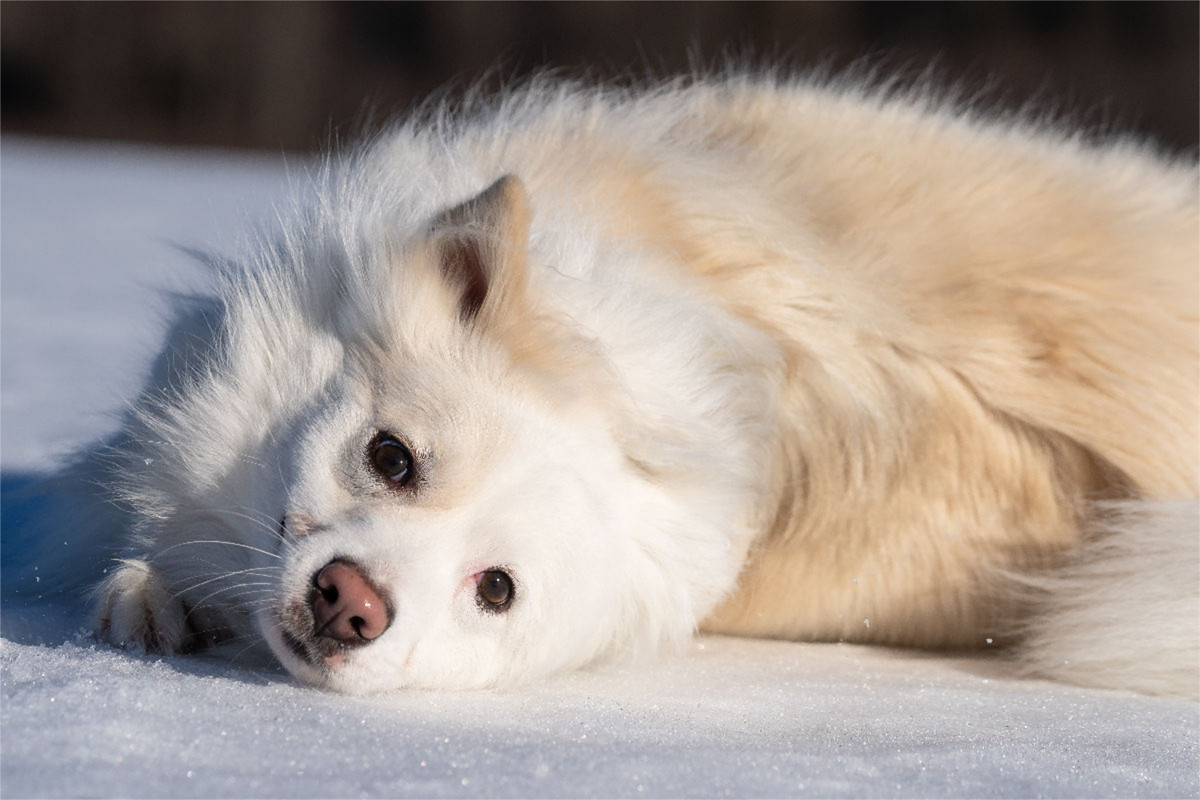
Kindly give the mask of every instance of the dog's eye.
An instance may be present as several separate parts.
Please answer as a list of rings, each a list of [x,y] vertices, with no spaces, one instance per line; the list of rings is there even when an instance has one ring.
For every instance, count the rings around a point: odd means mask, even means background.
[[[371,464],[377,473],[399,487],[408,483],[412,475],[413,469],[413,461],[411,453],[405,445],[390,436],[382,434],[371,444],[369,455]]]
[[[512,580],[504,571],[492,569],[481,573],[477,576],[477,593],[481,607],[491,611],[504,611],[510,605],[513,594]]]

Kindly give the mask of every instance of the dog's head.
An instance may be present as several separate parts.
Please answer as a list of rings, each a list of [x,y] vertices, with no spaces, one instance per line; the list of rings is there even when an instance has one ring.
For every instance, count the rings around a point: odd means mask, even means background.
[[[365,231],[323,232],[228,294],[217,359],[151,422],[146,437],[188,445],[155,451],[151,479],[173,481],[144,494],[171,499],[152,524],[169,529],[161,562],[172,583],[202,586],[184,600],[202,605],[221,601],[253,619],[253,627],[288,670],[307,682],[353,693],[407,686],[472,687],[509,683],[592,662],[608,653],[646,651],[682,641],[735,580],[745,542],[735,538],[743,521],[727,497],[743,497],[750,452],[716,421],[723,414],[762,415],[762,402],[731,383],[719,389],[664,375],[650,354],[637,366],[698,406],[689,410],[667,398],[658,409],[639,406],[601,348],[595,328],[614,315],[599,313],[589,326],[555,313],[529,279],[530,206],[521,181],[507,176],[476,196],[381,246]],[[257,594],[239,600],[200,579],[217,571],[240,576]],[[709,357],[690,327],[650,325],[698,359]],[[665,485],[663,462],[693,462],[692,481]],[[637,355],[646,350],[643,331],[609,335]],[[641,296],[612,300],[630,320],[639,320]],[[340,242],[353,234],[370,243],[355,250]],[[630,419],[657,419],[653,436]],[[685,429],[705,438],[684,443],[676,434]],[[711,351],[738,358],[725,340]],[[327,254],[337,268],[312,266]]]
[[[286,479],[278,513],[283,567],[277,591],[255,614],[259,628],[284,666],[306,681],[346,691],[367,691],[400,686],[482,686],[583,663],[633,636],[645,583],[658,580],[634,536],[632,493],[645,492],[613,438],[588,385],[569,387],[553,372],[565,370],[584,382],[586,356],[555,321],[538,317],[526,293],[526,253],[530,216],[524,189],[515,178],[502,178],[480,195],[438,216],[434,223],[388,254],[377,270],[385,279],[342,287],[329,322],[341,355],[320,391],[269,445]]]

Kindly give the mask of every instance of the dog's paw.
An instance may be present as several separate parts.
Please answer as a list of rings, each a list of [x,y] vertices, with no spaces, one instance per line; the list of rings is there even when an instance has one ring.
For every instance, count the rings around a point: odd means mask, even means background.
[[[98,637],[120,647],[138,649],[148,653],[170,655],[181,651],[187,631],[186,611],[181,601],[173,597],[157,572],[150,564],[139,560],[127,560],[99,587],[95,629]]]

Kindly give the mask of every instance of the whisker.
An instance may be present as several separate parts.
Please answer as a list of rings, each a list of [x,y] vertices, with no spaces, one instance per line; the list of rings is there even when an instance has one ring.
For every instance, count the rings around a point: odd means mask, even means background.
[[[261,597],[257,599],[251,599],[241,604],[242,608],[249,610],[257,610],[261,608],[271,606],[275,600],[274,592],[264,592],[262,593],[270,596]]]
[[[240,505],[237,507],[251,513],[256,514],[261,516],[263,520],[262,525],[268,528],[272,536],[286,546],[291,547],[295,542],[294,537],[283,522],[284,521],[274,519],[265,512],[245,505]]]
[[[260,643],[260,640],[256,639],[232,657],[229,660],[231,664],[235,663],[240,657]]]
[[[243,548],[258,552],[276,559],[282,560],[282,556],[253,546],[241,543],[222,540],[193,540],[185,542],[179,543],[159,552],[158,555],[164,554],[179,547],[190,545],[214,544],[221,545],[225,545]]]
[[[240,504],[235,507],[250,514],[257,515],[257,518],[260,519],[265,526],[273,529],[278,524],[278,520],[271,515],[255,507]]]
[[[266,531],[274,542],[278,542],[282,551],[289,551],[295,548],[296,540],[281,520],[274,519],[266,513],[257,509],[243,505],[237,507],[257,516],[257,519],[230,509],[215,510],[211,513],[222,513],[244,518],[252,522]]]
[[[230,509],[211,509],[206,513],[219,514],[227,514],[239,517],[247,520],[261,527],[269,532],[273,538],[279,538],[277,527],[277,522],[273,521],[269,524],[260,519],[257,519],[249,515]]]
[[[173,594],[170,599],[174,600],[184,593],[188,592],[210,583],[232,577],[236,575],[251,573],[259,573],[263,570],[268,569],[279,569],[273,566],[271,567],[251,568],[223,573],[216,576],[192,585]]]
[[[193,562],[204,564],[213,568],[213,571],[202,574],[198,573],[191,576],[197,578],[203,578],[215,576],[221,574],[234,574],[229,572],[227,567],[198,556],[193,558]],[[282,574],[284,570],[283,566],[278,564],[270,564],[252,568],[261,571]]]
[[[255,586],[272,586],[273,584],[269,582],[248,582],[217,589],[195,603],[184,617],[185,621],[193,613],[198,610],[204,608],[204,602],[215,596],[224,592],[240,588]]]

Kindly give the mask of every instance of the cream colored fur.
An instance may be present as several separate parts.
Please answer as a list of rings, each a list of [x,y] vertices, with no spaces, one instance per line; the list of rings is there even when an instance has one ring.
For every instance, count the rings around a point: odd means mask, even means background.
[[[991,122],[918,96],[735,78],[626,94],[540,83],[459,117],[443,108],[401,127],[338,167],[251,268],[228,279],[215,365],[164,401],[149,391],[125,448],[134,456],[121,486],[139,510],[137,558],[179,591],[200,579],[179,557],[183,540],[222,539],[266,549],[262,535],[227,527],[191,510],[219,506],[269,522],[299,511],[341,532],[366,525],[354,487],[322,472],[389,402],[443,453],[446,487],[424,508],[380,510],[355,537],[307,536],[295,544],[297,583],[342,547],[400,570],[444,548],[439,565],[467,558],[482,507],[530,540],[521,557],[545,562],[546,605],[526,621],[515,606],[503,632],[403,634],[360,651],[361,675],[310,673],[279,656],[303,678],[353,692],[404,685],[490,685],[680,641],[689,631],[944,648],[1016,645],[1027,671],[1083,684],[1196,696],[1200,633],[1200,566],[1196,507],[1200,421],[1197,174],[1193,161],[1172,161],[1128,140],[1103,143],[1018,122]],[[439,239],[427,235],[432,220],[458,236],[485,235],[494,278],[472,333],[460,331],[457,286],[438,279]],[[206,476],[166,477],[136,466],[148,456],[169,465],[172,454],[145,442],[195,442],[222,438],[193,448]],[[521,492],[551,478],[548,464],[586,485],[568,508],[569,488],[524,502]],[[272,564],[230,547],[207,555],[223,569],[252,568],[273,581]],[[237,633],[252,603],[231,593],[222,612]],[[488,466],[499,458],[525,478],[502,489]],[[277,442],[293,434],[310,455],[296,461]],[[610,596],[584,599],[588,580],[611,581]],[[504,174],[510,182],[447,215]],[[119,596],[129,583],[122,572],[104,591]],[[138,639],[138,617],[115,640]],[[382,382],[395,388],[361,406]],[[232,453],[269,465],[261,473]],[[427,583],[432,597],[455,584]],[[138,607],[109,598],[103,609]]]

